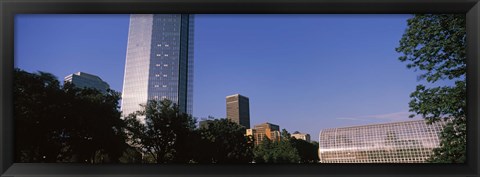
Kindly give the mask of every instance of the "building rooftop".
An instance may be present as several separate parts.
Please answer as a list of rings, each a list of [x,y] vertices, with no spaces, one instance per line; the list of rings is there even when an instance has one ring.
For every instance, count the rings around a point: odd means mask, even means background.
[[[226,98],[233,97],[237,97],[238,96],[248,98],[248,97],[238,94],[236,94],[232,95],[226,96]]]

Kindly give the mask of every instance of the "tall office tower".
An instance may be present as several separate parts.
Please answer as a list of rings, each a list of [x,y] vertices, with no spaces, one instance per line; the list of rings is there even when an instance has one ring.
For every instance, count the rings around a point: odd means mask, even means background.
[[[90,74],[83,72],[76,72],[78,73],[71,74],[65,77],[64,80],[65,83],[73,83],[75,87],[82,88],[91,88],[96,89],[100,91],[105,94],[109,88],[109,84],[105,82],[99,77],[95,75]]]
[[[226,97],[226,104],[227,118],[243,126],[247,129],[251,128],[250,127],[250,123],[249,104],[249,98],[241,95],[239,94],[234,94],[236,95],[231,95]]]
[[[131,14],[130,20],[124,78],[121,109],[124,116],[141,109],[140,104],[146,104],[148,100],[159,100],[168,99],[179,105],[181,112],[192,114],[193,95],[193,31],[194,20],[193,15],[183,14]]]

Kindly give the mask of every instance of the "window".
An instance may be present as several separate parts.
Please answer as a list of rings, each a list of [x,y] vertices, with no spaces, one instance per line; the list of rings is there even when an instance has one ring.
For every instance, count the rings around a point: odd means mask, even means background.
[[[158,85],[154,85],[155,88],[156,86],[156,88],[160,86]]]
[[[160,75],[159,74],[155,74],[155,77],[159,77]]]
[[[161,56],[161,54],[156,54],[157,57]]]
[[[161,44],[157,44],[157,47],[161,47],[162,45]]]
[[[166,73],[165,75],[164,73],[163,77],[167,77]]]
[[[166,85],[162,85],[163,88],[166,88],[168,86]]]
[[[168,54],[163,55],[167,57],[168,57]]]
[[[157,67],[161,66],[159,65],[161,64],[156,64]]]
[[[165,44],[165,47],[169,47],[169,45],[167,44]]]
[[[168,64],[165,64],[162,66],[167,67],[168,67]]]

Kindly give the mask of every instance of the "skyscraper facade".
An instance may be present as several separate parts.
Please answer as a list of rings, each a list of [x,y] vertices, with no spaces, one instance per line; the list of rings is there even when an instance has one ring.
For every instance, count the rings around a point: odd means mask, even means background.
[[[251,128],[250,127],[250,123],[249,104],[249,98],[241,95],[239,94],[234,94],[236,95],[231,95],[226,97],[226,106],[227,118],[234,122],[235,122],[243,126],[247,129]]]
[[[71,74],[65,77],[64,80],[65,83],[72,83],[75,87],[82,88],[91,88],[96,89],[105,94],[109,88],[109,84],[105,82],[99,77],[95,75],[90,74],[83,72],[76,72],[78,73]]]
[[[192,114],[193,108],[193,46],[194,16],[186,14],[131,14],[130,19],[126,58],[121,107],[124,116],[141,109],[140,104],[146,104],[148,100],[159,100],[168,99],[179,105],[181,112]]]

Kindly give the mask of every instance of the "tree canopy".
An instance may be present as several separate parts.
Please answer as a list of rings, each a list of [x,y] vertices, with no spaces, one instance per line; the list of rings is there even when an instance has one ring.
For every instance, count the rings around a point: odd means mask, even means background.
[[[110,89],[105,95],[96,89],[79,89],[68,83],[62,86],[55,76],[46,72],[30,73],[15,68],[14,75],[14,115],[16,139],[16,162],[71,162],[96,163],[117,162],[123,150],[127,147],[122,129],[123,125],[118,108],[120,94]]]
[[[171,101],[166,99],[161,101],[151,100],[143,105],[143,109],[122,118],[119,109],[120,93],[110,90],[104,93],[94,89],[80,89],[69,83],[61,84],[55,76],[46,72],[30,73],[16,68],[14,78],[14,102],[16,162],[57,162],[100,163],[250,163],[254,161],[258,163],[307,163],[316,162],[318,145],[291,138],[287,130],[282,130],[280,141],[273,142],[265,138],[264,142],[254,148],[252,136],[247,136],[245,127],[226,119],[215,119],[208,121],[208,125],[203,128],[196,128],[196,120],[189,115],[179,111],[179,107]]]
[[[253,137],[245,135],[246,129],[242,126],[227,119],[216,119],[214,120],[208,121],[208,126],[205,128],[201,128],[197,131],[201,134],[201,142],[198,147],[198,154],[202,154],[203,158],[197,160],[201,162],[214,163],[247,163],[252,161],[253,151]]]
[[[396,51],[403,54],[398,60],[407,63],[407,68],[422,71],[417,80],[425,80],[429,83],[434,83],[438,81],[447,79],[455,82],[454,86],[444,86],[430,87],[420,84],[410,96],[411,100],[409,104],[410,111],[420,115],[431,122],[444,118],[451,118],[441,134],[441,139],[440,148],[434,149],[434,154],[429,161],[443,163],[463,163],[466,158],[466,78],[466,31],[465,14],[416,14],[407,21],[408,26],[400,41],[400,45],[396,49]]]
[[[180,154],[178,150],[184,149],[189,140],[189,134],[195,129],[195,120],[188,115],[179,111],[178,105],[169,100],[165,99],[161,101],[149,100],[147,104],[142,106],[144,109],[131,114],[125,117],[127,134],[129,141],[134,147],[138,147],[143,153],[150,156],[155,163],[167,163],[177,161]],[[140,121],[144,118],[144,122]]]
[[[255,163],[299,163],[301,159],[296,148],[292,144],[291,140],[290,135],[284,128],[281,133],[281,137],[279,141],[273,141],[266,137],[265,136],[259,145],[255,146],[254,151],[254,159]]]

